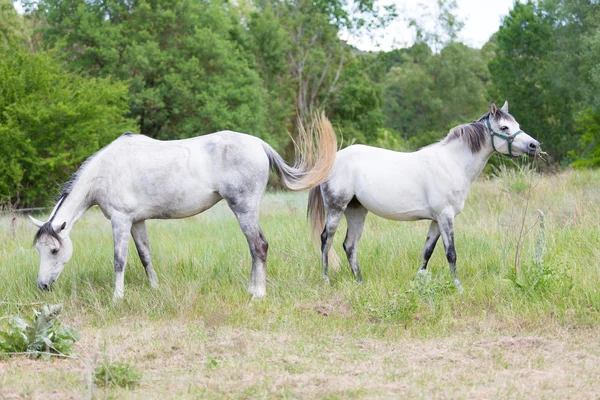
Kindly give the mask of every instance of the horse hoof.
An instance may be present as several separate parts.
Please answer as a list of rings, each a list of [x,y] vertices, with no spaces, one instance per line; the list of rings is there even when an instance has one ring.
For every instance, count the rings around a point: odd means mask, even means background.
[[[463,294],[464,292],[463,286],[462,285],[458,279],[457,278],[454,282],[455,288],[456,286],[457,291],[459,294]]]
[[[252,299],[255,300],[263,298],[265,295],[265,289],[261,289],[253,287],[249,287],[248,290],[248,292],[252,295]]]
[[[159,288],[159,284],[156,282],[151,282],[150,285],[151,289],[155,290]]]
[[[323,278],[324,282],[329,285],[330,284],[330,280],[328,276],[329,275],[324,275]]]

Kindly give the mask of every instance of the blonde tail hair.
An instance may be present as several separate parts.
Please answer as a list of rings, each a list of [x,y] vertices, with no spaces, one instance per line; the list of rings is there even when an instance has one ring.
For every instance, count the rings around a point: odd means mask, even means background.
[[[293,166],[289,166],[275,150],[268,143],[263,143],[263,147],[269,159],[270,165],[277,173],[283,185],[290,190],[305,190],[320,184],[326,180],[334,163],[337,150],[337,142],[335,133],[331,124],[324,113],[313,116],[313,123],[310,129],[306,130],[303,125],[299,123],[299,141],[294,143],[296,154],[296,159]]]

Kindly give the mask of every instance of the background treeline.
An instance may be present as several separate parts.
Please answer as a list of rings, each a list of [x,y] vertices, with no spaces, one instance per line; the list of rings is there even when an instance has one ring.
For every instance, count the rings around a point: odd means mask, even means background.
[[[287,132],[294,132],[297,118],[324,108],[346,145],[352,142],[371,144],[399,150],[414,150],[444,136],[451,127],[480,117],[491,102],[509,100],[510,109],[525,130],[541,140],[553,165],[593,166],[600,163],[600,2],[596,0],[544,0],[516,3],[494,36],[480,49],[471,48],[456,40],[462,24],[455,16],[455,1],[441,0],[419,20],[411,20],[417,36],[412,47],[386,52],[362,53],[339,38],[358,33],[368,35],[398,16],[392,7],[380,7],[372,0],[205,1],[199,0],[50,0],[24,1],[25,15],[17,14],[11,0],[0,0],[0,203],[11,206],[46,205],[83,160],[128,129],[160,139],[184,138],[230,128],[262,137],[291,159],[292,146]]]

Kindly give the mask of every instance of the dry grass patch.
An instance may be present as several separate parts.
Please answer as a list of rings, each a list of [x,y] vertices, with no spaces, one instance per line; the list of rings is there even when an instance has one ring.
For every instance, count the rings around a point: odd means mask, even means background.
[[[127,321],[100,329],[82,328],[82,341],[78,343],[79,359],[56,359],[46,362],[17,358],[0,361],[0,394],[5,398],[75,398],[88,397],[153,398],[236,397],[252,398],[271,397],[314,398],[337,397],[393,398],[400,395],[415,398],[497,397],[590,398],[600,393],[600,343],[597,332],[590,331],[564,332],[548,336],[493,336],[465,331],[443,338],[423,340],[407,334],[391,339],[359,339],[327,334],[308,336],[299,332],[260,332],[224,326],[208,326],[202,321],[174,321],[168,324],[145,320]],[[134,366],[143,376],[138,389],[95,388],[90,382],[90,371],[103,360],[125,362]]]

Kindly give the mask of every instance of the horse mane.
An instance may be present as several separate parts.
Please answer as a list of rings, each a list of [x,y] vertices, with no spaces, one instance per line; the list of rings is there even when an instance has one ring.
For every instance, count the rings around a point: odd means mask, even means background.
[[[479,152],[488,138],[489,134],[485,121],[486,119],[490,117],[489,111],[477,120],[471,123],[459,125],[451,129],[446,137],[442,141],[443,144],[456,140],[461,140],[466,144],[473,153]],[[514,117],[498,108],[496,114],[494,117],[495,120],[504,119],[514,120]]]
[[[43,234],[47,234],[59,241],[59,243],[62,243],[61,239],[57,232],[54,229],[51,224],[56,214],[65,200],[71,192],[82,173],[92,160],[107,147],[105,146],[86,159],[77,170],[62,187],[60,195],[57,201],[57,206],[53,211],[48,221],[39,229],[34,238],[34,244]],[[135,135],[134,133],[127,131],[119,137]]]
[[[52,224],[51,220],[42,225],[36,233],[33,242],[33,246],[38,241],[40,237],[44,235],[48,235],[53,238],[57,240],[58,242],[62,244],[62,240],[58,234],[54,229],[52,226]]]

